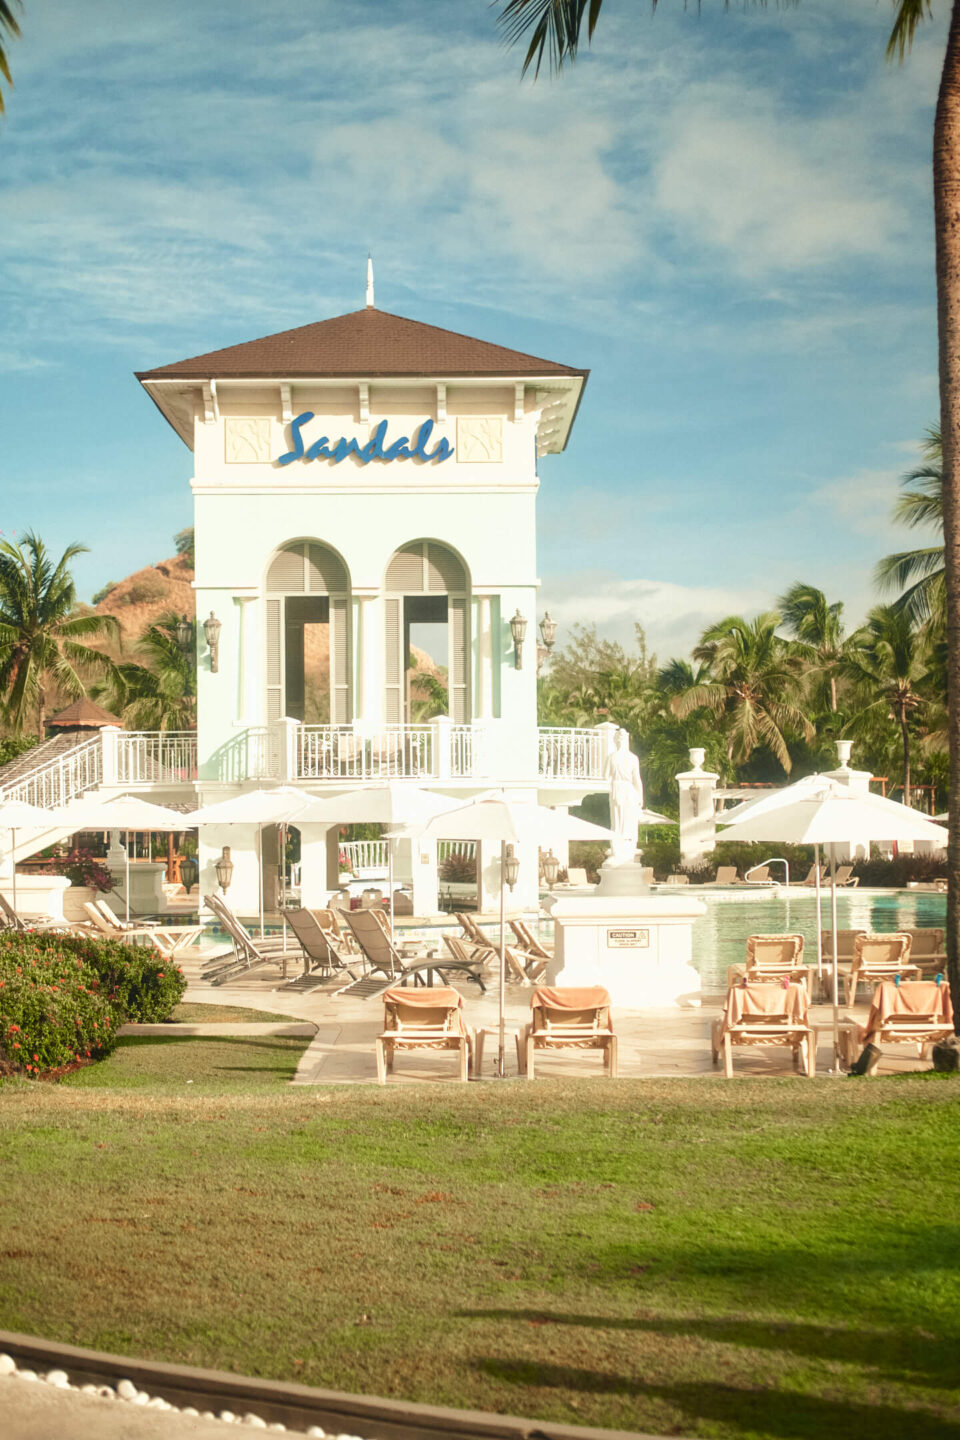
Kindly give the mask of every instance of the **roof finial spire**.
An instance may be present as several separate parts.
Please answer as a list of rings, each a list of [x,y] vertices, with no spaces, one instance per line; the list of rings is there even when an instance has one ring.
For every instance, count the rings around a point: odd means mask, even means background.
[[[374,307],[374,281],[372,255],[368,254],[366,280],[366,306],[370,308]]]

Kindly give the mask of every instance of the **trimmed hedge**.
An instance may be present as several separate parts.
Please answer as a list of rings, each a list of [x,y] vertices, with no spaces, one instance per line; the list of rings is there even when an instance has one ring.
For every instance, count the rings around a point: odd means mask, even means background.
[[[16,1070],[32,1078],[87,1058],[102,1058],[116,1046],[118,1028],[128,1021],[157,1022],[167,1019],[187,988],[181,971],[150,948],[129,945],[121,941],[34,932],[0,932],[0,1069],[9,1073]]]

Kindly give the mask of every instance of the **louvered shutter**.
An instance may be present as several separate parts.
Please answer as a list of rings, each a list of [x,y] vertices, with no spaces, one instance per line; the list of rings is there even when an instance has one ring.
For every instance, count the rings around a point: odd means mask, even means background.
[[[402,689],[404,670],[402,647],[401,599],[397,597],[384,597],[385,630],[385,694],[384,715],[386,724],[400,724],[402,719]]]
[[[348,601],[345,596],[330,599],[329,608],[331,724],[347,724],[351,718],[350,682],[349,677],[350,668],[349,617]]]
[[[469,645],[468,622],[468,603],[466,597],[459,596],[449,598],[448,607],[449,674],[449,716],[455,723],[462,724],[468,723],[470,716],[468,649]]]

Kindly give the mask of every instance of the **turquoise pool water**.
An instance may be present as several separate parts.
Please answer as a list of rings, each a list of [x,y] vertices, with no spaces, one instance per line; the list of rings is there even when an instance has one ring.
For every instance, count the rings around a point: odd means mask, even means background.
[[[749,900],[725,899],[700,893],[707,905],[707,914],[696,920],[693,933],[693,963],[701,977],[704,991],[713,992],[725,989],[727,967],[744,961],[746,938],[753,933],[801,933],[805,939],[805,961],[816,964],[816,900],[814,895],[787,896],[782,893]],[[853,890],[838,894],[838,928],[886,932],[904,928],[945,927],[946,896],[929,892]],[[829,889],[822,892],[820,929],[830,929],[831,913]]]

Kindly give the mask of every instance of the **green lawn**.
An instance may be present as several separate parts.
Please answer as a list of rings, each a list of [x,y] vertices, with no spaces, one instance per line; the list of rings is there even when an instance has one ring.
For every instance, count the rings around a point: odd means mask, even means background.
[[[182,1002],[174,1007],[171,1018],[173,1022],[189,1024],[231,1022],[246,1023],[288,1023],[298,1017],[287,1014],[231,1005],[212,1003]]]
[[[102,1062],[75,1071],[61,1082],[64,1086],[89,1090],[138,1090],[157,1095],[184,1094],[188,1084],[202,1094],[226,1094],[287,1087],[310,1040],[303,1038],[271,1036],[207,1038],[175,1035],[170,1036],[122,1037],[115,1051]]]
[[[109,1088],[123,1066],[159,1065],[156,1046],[130,1046],[65,1086],[9,1084],[0,1089],[0,1325],[100,1348],[374,1393],[666,1434],[832,1440],[957,1440],[960,1435],[960,1244],[955,1212],[960,1088],[939,1076],[881,1080],[595,1081],[289,1090],[276,1082],[294,1051],[278,1049],[262,1067],[245,1041],[234,1052],[215,1041],[202,1063],[220,1065],[219,1094],[175,1087],[208,1041],[171,1041],[153,1090]],[[231,1054],[245,1079],[230,1079]]]

